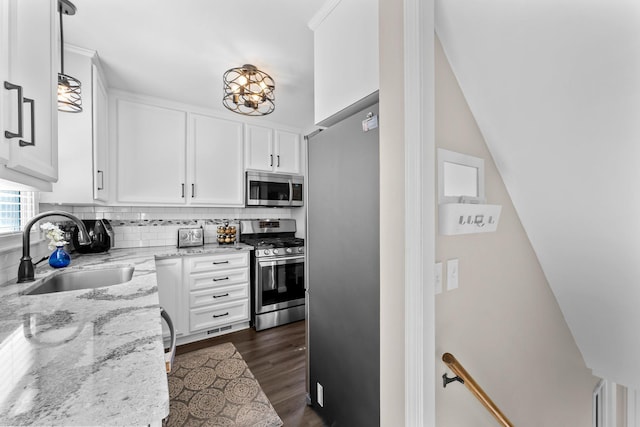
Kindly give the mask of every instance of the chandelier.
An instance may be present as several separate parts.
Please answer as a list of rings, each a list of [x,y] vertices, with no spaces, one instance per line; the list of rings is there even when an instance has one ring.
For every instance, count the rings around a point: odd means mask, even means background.
[[[269,114],[273,112],[275,108],[274,99],[275,83],[269,75],[259,70],[254,66],[250,64],[246,64],[241,67],[233,68],[226,71],[223,76],[223,90],[224,94],[223,101],[224,106],[228,109],[239,114],[254,116],[260,116]]]
[[[58,10],[60,14],[60,73],[58,73],[58,86],[57,90],[58,98],[58,111],[77,113],[82,112],[81,86],[81,82],[74,77],[64,74],[64,50],[63,27],[63,15],[74,15],[76,12],[76,7],[68,0],[58,0]]]

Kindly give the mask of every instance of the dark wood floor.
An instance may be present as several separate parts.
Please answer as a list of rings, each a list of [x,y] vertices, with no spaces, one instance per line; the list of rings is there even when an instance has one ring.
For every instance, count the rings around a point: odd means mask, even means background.
[[[249,329],[177,347],[177,354],[183,353],[226,342],[232,342],[239,351],[284,423],[284,427],[324,427],[322,420],[306,403],[306,363],[305,320],[258,332],[253,329]]]

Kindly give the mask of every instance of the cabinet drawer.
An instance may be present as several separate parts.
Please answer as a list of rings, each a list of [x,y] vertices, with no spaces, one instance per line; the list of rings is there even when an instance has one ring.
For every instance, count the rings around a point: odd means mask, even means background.
[[[244,252],[240,253],[234,253],[208,256],[194,257],[187,259],[187,267],[191,273],[207,271],[213,271],[241,267],[248,267],[248,252]]]
[[[237,301],[192,309],[190,311],[190,329],[192,332],[204,329],[216,327],[232,323],[249,320],[249,303],[247,299]]]
[[[204,306],[209,306],[213,304],[223,304],[230,301],[242,299],[247,299],[249,296],[249,287],[248,283],[235,285],[215,287],[215,288],[192,292],[190,292],[190,308],[194,308]]]
[[[228,270],[216,270],[216,271],[191,274],[188,277],[189,285],[189,289],[193,291],[219,287],[224,286],[243,283],[248,283],[249,279],[249,268],[238,268],[240,269]]]

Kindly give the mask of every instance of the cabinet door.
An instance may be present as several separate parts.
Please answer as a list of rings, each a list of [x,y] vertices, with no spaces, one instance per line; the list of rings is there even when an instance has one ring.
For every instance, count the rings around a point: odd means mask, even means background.
[[[185,320],[188,310],[186,304],[184,288],[182,282],[182,258],[170,258],[155,261],[160,306],[166,310],[173,321],[177,336],[186,333],[186,324]],[[169,329],[163,321],[163,336],[169,337]]]
[[[10,104],[15,98],[15,91],[9,91],[4,88],[4,81],[10,81],[9,66],[9,41],[10,37],[9,12],[9,0],[0,0],[0,82],[3,86],[0,89],[0,125],[0,164],[5,164],[9,161],[10,151],[10,147],[14,140],[5,138],[5,130],[12,131],[17,131],[12,126],[10,112],[11,108],[16,108],[15,104]]]
[[[82,82],[83,111],[76,113],[59,112],[58,119],[58,160],[60,167],[58,175],[58,181],[53,185],[53,192],[42,192],[40,197],[41,203],[85,204],[92,204],[94,200],[92,175],[94,166],[92,160],[94,153],[92,145],[92,115],[93,105],[91,93],[91,60],[88,56],[65,49],[65,72]]]
[[[97,67],[92,64],[93,96],[93,148],[94,152],[93,157],[93,195],[94,199],[106,202],[108,199],[107,178],[108,168],[108,104],[107,93]]]
[[[277,130],[275,132],[276,159],[275,164],[277,172],[283,172],[296,174],[300,173],[300,135],[295,133]]]
[[[201,115],[193,114],[191,118],[191,127],[193,138],[192,149],[190,154],[191,164],[191,179],[189,204],[199,204],[235,206],[243,206],[243,185],[244,181],[243,158],[243,128],[242,123]]]
[[[116,143],[117,147],[116,160],[117,201],[133,203],[153,203],[184,204],[186,199],[185,163],[186,139],[186,112],[120,99],[116,99]]]
[[[272,129],[258,126],[246,125],[245,142],[245,168],[248,169],[266,171],[273,171],[275,166],[275,161],[273,149],[273,133]]]
[[[56,90],[57,84],[56,28],[57,2],[52,0],[10,0],[8,9],[9,17],[9,81],[23,87],[23,96],[33,101],[23,102],[23,138],[9,139],[10,151],[7,168],[50,182],[57,180],[57,106]],[[17,127],[18,104],[11,105],[11,128]],[[10,92],[10,102],[16,102],[15,90]],[[18,140],[23,140],[27,145],[21,147]]]

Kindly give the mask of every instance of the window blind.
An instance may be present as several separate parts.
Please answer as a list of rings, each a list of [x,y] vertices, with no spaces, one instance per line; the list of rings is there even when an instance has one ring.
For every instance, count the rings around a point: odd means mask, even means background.
[[[31,218],[35,215],[35,198],[33,192],[25,192],[9,190],[0,190],[0,234],[12,233],[21,231],[23,225]]]

